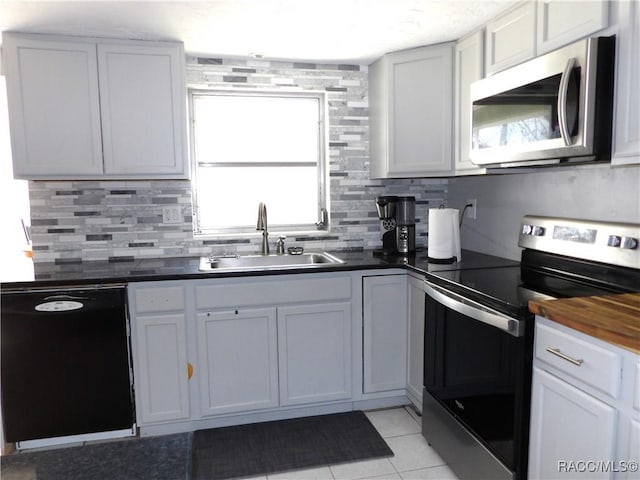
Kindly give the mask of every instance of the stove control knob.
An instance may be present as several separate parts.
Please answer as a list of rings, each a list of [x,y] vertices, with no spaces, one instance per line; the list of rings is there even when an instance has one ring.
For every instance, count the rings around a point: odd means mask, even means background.
[[[526,235],[530,235],[533,229],[534,228],[530,225],[524,224],[522,227],[522,234]]]
[[[638,239],[631,237],[622,237],[620,247],[626,249],[636,249],[638,246]]]
[[[609,235],[607,245],[613,247],[619,247],[621,243],[621,237],[616,235]]]
[[[532,235],[535,236],[543,236],[545,232],[545,228],[543,227],[538,226],[534,226],[532,230]]]

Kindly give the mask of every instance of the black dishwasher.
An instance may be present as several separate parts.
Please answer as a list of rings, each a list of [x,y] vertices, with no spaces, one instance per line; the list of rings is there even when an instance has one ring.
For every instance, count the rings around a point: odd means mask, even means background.
[[[1,299],[0,336],[1,340],[0,365],[3,426],[6,441],[13,442],[122,430],[134,428],[134,420],[126,305],[126,286],[58,289],[51,291],[2,292]]]

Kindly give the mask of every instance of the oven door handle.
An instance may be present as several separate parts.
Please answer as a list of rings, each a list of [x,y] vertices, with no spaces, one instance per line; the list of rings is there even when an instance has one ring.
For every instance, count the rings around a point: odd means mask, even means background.
[[[524,335],[524,323],[515,319],[451,291],[435,285],[425,280],[424,290],[431,298],[445,306],[461,314],[487,324],[498,328],[514,336],[519,337]]]

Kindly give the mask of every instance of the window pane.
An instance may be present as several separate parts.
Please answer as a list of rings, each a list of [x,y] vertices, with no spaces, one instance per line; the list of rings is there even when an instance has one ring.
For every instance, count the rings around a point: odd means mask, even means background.
[[[226,95],[205,94],[193,96],[195,122],[194,137],[198,163],[245,162],[318,162],[319,154],[319,127],[318,127],[320,103],[318,98],[241,95]]]
[[[316,167],[199,167],[197,191],[199,210],[199,224],[202,229],[233,227],[247,227],[255,230],[259,202],[266,202],[269,228],[279,225],[313,224],[317,221],[318,203],[318,176]]]

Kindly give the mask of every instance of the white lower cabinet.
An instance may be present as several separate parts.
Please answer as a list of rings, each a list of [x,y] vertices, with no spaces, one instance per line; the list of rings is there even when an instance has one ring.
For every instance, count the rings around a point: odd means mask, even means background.
[[[232,412],[253,410],[278,406],[278,370],[276,322],[276,308],[262,308],[215,312],[199,312],[196,319],[197,325],[197,358],[201,411],[202,415],[213,415]]]
[[[137,420],[139,424],[180,420],[190,418],[189,397],[189,374],[190,368],[187,357],[186,322],[184,295],[184,286],[169,282],[158,282],[129,286],[129,303],[132,319],[132,346]]]
[[[628,435],[623,444],[624,447],[626,443],[627,450],[621,455],[618,458],[625,462],[628,467],[634,465],[637,467],[640,463],[640,421],[636,420],[631,420],[629,424],[629,430]],[[637,470],[629,469],[622,473],[621,478],[629,480],[633,479],[637,480],[638,476]]]
[[[533,479],[580,478],[611,478],[611,474],[605,474],[601,471],[590,473],[579,468],[578,461],[613,459],[617,414],[614,408],[552,375],[536,367],[533,376],[531,437],[538,440],[530,443],[529,477]]]
[[[536,325],[529,447],[529,479],[578,479],[637,478],[637,472],[632,470],[640,456],[640,413],[636,404],[640,402],[639,355],[540,317],[536,317]]]
[[[290,405],[347,399],[351,397],[351,303],[343,303],[290,306],[277,308],[280,385],[280,405]]]
[[[364,337],[363,346],[363,359],[364,393],[370,393],[406,389],[407,369],[407,275],[396,275],[372,276],[363,277],[363,333]]]
[[[185,317],[181,314],[139,316],[136,326],[139,346],[138,369],[138,385],[137,394],[140,400],[142,418],[144,422],[182,419],[189,417],[188,374],[188,365],[186,352],[185,329]]]
[[[422,409],[422,393],[424,381],[423,377],[424,363],[424,338],[425,316],[425,302],[424,277],[415,277],[410,274],[407,278],[408,282],[408,339],[407,346],[408,350],[407,355],[408,362],[407,375],[407,394],[409,399],[420,412]]]
[[[422,384],[422,350],[424,298],[420,279],[413,278],[409,295],[406,273],[394,271],[332,272],[131,283],[129,287],[137,419],[143,436],[168,433],[240,423],[359,408],[358,402],[366,402],[367,409],[406,403],[407,378],[414,387],[412,400],[419,406]],[[407,337],[409,303],[412,313],[411,338]],[[408,372],[407,350],[412,358]]]
[[[131,314],[137,417],[138,424],[155,432],[189,430],[195,424],[236,415],[265,412],[294,407],[319,406],[352,399],[354,362],[352,308],[352,274],[327,273],[323,274],[285,275],[135,283],[129,285],[129,302]]]

